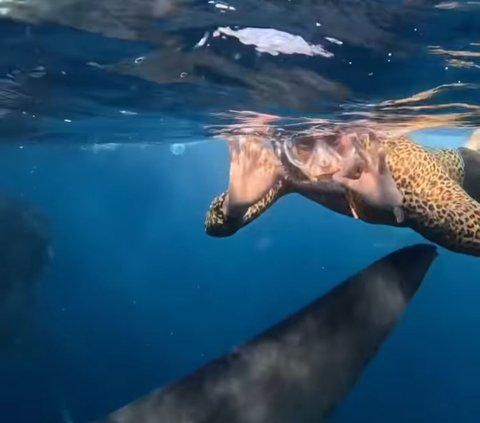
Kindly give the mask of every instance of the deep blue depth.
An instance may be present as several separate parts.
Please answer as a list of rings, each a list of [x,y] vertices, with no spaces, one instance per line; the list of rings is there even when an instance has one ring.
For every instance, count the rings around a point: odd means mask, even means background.
[[[305,2],[304,19],[292,12],[296,4],[279,0],[254,3],[267,7],[256,12],[247,0],[236,1],[238,26],[269,26],[297,33],[332,50],[335,58],[261,55],[238,41],[217,39],[202,51],[194,46],[205,33],[226,22],[208,1],[180,1],[195,10],[189,20],[160,20],[150,29],[123,40],[101,33],[110,20],[94,25],[88,14],[75,16],[75,7],[60,9],[36,23],[2,17],[0,25],[0,194],[24,199],[43,214],[51,227],[53,254],[39,285],[29,327],[21,333],[22,347],[0,348],[0,423],[88,423],[167,383],[172,382],[272,325],[319,296],[361,268],[397,248],[423,240],[414,231],[367,224],[334,214],[299,196],[290,195],[230,239],[208,238],[202,223],[211,200],[228,187],[228,155],[225,143],[211,140],[206,124],[225,123],[211,114],[231,109],[269,112],[289,116],[336,118],[351,110],[375,113],[382,101],[401,99],[446,85],[432,96],[406,105],[423,107],[407,111],[391,108],[389,117],[466,112],[465,123],[478,127],[478,80],[479,56],[459,57],[475,64],[448,66],[451,53],[431,53],[431,45],[447,51],[479,52],[480,19],[476,2],[460,2],[466,7],[441,11],[428,0],[407,1],[357,0]],[[440,256],[396,329],[333,417],[331,423],[478,423],[480,364],[479,260],[440,249]],[[470,131],[451,127],[415,133],[414,139],[429,146],[463,146]],[[125,0],[126,13],[152,1]],[[343,45],[326,42],[325,35],[346,36]],[[185,143],[184,155],[171,154],[172,143]],[[193,81],[188,83],[179,76],[186,67]],[[89,2],[92,8],[109,2]],[[307,10],[315,6],[319,16]],[[122,14],[121,6],[111,12]]]
[[[259,220],[230,239],[211,239],[203,233],[203,217],[211,198],[226,188],[228,174],[226,145],[218,142],[188,145],[183,156],[172,155],[167,144],[151,147],[126,146],[98,151],[43,146],[3,148],[0,160],[0,190],[32,201],[50,220],[54,237],[54,257],[40,288],[32,347],[16,355],[4,353],[1,357],[0,401],[4,423],[83,422],[102,415],[164,383],[170,382],[259,332],[310,301],[363,266],[398,247],[416,242],[421,238],[409,230],[372,226],[330,213],[299,197],[285,198]],[[441,250],[439,259],[399,326],[335,416],[332,422],[476,421],[479,407],[475,394],[479,371],[480,340],[475,335],[480,314],[477,302],[480,290],[476,276],[477,260]]]

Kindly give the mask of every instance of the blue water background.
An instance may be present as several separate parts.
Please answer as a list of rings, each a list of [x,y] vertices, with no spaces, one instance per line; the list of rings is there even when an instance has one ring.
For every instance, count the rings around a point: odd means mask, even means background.
[[[165,383],[171,382],[261,331],[307,303],[370,262],[399,247],[422,240],[413,231],[369,225],[336,215],[298,196],[285,197],[272,210],[230,239],[214,239],[203,233],[203,217],[212,197],[224,190],[229,177],[226,144],[216,141],[187,145],[183,155],[172,155],[169,145],[146,146],[130,145],[99,149],[55,146],[5,146],[0,157],[0,190],[34,203],[49,218],[54,236],[54,258],[43,279],[39,296],[34,347],[20,354],[0,353],[0,402],[3,423],[88,422]],[[333,418],[331,422],[477,422],[480,408],[476,394],[480,374],[478,324],[480,320],[478,260],[441,250],[439,259],[396,330]],[[461,145],[469,135],[467,130],[441,136],[450,145]],[[418,141],[440,140],[429,133],[415,135]]]
[[[327,45],[336,54],[334,59],[257,55],[252,48],[220,39],[203,53],[226,59],[233,68],[234,78],[222,67],[198,70],[196,83],[184,84],[179,75],[195,54],[194,44],[217,25],[226,25],[225,16],[214,10],[184,26],[164,20],[147,36],[124,41],[100,35],[112,21],[95,23],[87,14],[76,15],[76,2],[35,24],[1,20],[0,39],[4,51],[0,58],[0,193],[23,198],[43,213],[51,225],[53,258],[43,275],[34,309],[34,320],[23,349],[0,349],[0,423],[86,423],[184,375],[253,336],[313,300],[356,271],[397,248],[424,240],[410,230],[370,225],[335,214],[294,194],[282,199],[270,211],[229,239],[210,238],[203,231],[203,220],[211,199],[228,187],[228,155],[225,143],[208,140],[204,125],[214,122],[209,112],[233,108],[314,117],[334,117],[345,103],[355,110],[390,99],[399,99],[446,84],[478,82],[478,67],[448,66],[448,55],[431,54],[429,47],[435,44],[449,51],[478,51],[471,43],[479,41],[478,9],[438,11],[391,19],[381,6],[400,4],[404,7],[428,2],[343,1],[338,9],[328,2],[318,13],[325,25],[318,29],[308,1],[303,15],[256,13],[251,6],[275,2],[236,1],[238,25],[274,26]],[[480,365],[478,259],[440,250],[440,256],[396,329],[332,419],[332,423],[478,422]],[[249,83],[252,70],[265,76],[271,71],[284,71],[297,66],[345,87],[350,93],[343,99],[315,89],[318,81],[302,90],[297,77],[288,75],[270,91]],[[453,102],[452,111],[466,111],[457,104],[479,105],[478,88],[447,89],[417,104],[433,107],[425,113],[437,113],[435,106]],[[429,146],[463,146],[471,130],[446,128],[417,132],[413,138]],[[156,45],[151,39],[171,41],[178,37],[184,56],[168,71],[161,66],[171,58],[167,47]],[[325,44],[324,35],[347,39],[343,46]],[[184,155],[171,154],[171,143],[186,143]],[[205,13],[206,3],[185,0],[187,14],[197,4]],[[105,68],[122,62],[126,76]],[[125,9],[137,11],[138,2],[127,0]],[[271,101],[258,106],[253,93]],[[376,32],[379,24],[393,39]],[[311,91],[317,103],[308,109]],[[125,11],[112,7],[114,18]],[[231,59],[236,52],[242,53],[242,60]],[[473,124],[479,126],[478,115],[473,115]],[[285,83],[287,92],[276,92]],[[108,2],[89,2],[93,7]]]

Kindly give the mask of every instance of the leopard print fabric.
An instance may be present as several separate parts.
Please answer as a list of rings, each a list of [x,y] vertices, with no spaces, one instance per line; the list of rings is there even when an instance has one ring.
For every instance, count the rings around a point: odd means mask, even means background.
[[[208,210],[205,220],[205,230],[208,235],[219,237],[225,237],[233,235],[240,229],[253,221],[267,210],[281,197],[290,191],[287,187],[287,182],[282,179],[272,186],[261,199],[249,207],[243,218],[239,219],[228,216],[223,212],[223,206],[228,193],[224,192],[213,200]]]
[[[437,163],[446,171],[450,178],[458,183],[463,186],[465,174],[465,167],[464,162],[461,155],[456,149],[448,149],[444,148],[442,149],[426,149]]]
[[[398,187],[404,198],[403,205],[405,220],[402,225],[410,227],[429,240],[450,250],[480,257],[480,204],[469,196],[462,187],[465,171],[462,156],[455,149],[429,149],[419,145],[408,139],[409,138],[386,139],[382,141],[387,154],[387,164]],[[215,199],[209,209],[205,223],[205,229],[208,234],[216,236],[229,236],[255,219],[288,191],[286,182],[279,182],[258,202],[250,207],[242,221],[229,223],[229,219],[224,215],[222,207],[225,197],[225,193]],[[354,193],[346,192],[346,201],[352,202],[360,219],[372,223],[398,226],[392,213],[368,206]]]
[[[454,154],[452,150],[437,151],[432,152],[406,138],[386,139],[383,144],[387,154],[387,164],[397,186],[404,198],[402,206],[406,216],[405,225],[410,227],[427,239],[449,250],[475,256],[480,256],[480,204],[468,195],[462,188],[464,169],[462,165],[463,161],[459,153]],[[354,196],[355,207],[362,210],[360,218],[369,221],[378,221],[376,210],[365,205],[357,196]],[[392,224],[393,218],[391,215],[388,224]]]

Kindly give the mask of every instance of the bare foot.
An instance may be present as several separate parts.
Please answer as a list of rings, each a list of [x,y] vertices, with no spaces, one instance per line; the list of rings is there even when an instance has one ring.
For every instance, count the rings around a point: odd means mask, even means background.
[[[253,137],[246,135],[236,137],[229,142],[230,162],[230,180],[227,198],[224,204],[224,211],[227,215],[235,217],[242,217],[251,205],[259,201],[278,180],[282,174],[281,162],[265,142],[257,137]]]
[[[332,176],[333,180],[337,182],[344,187],[353,191],[360,195],[366,202],[372,206],[392,210],[398,223],[404,222],[404,214],[402,209],[403,197],[396,185],[386,163],[386,154],[379,142],[376,138],[371,139],[372,143],[368,149],[359,141],[357,137],[352,137],[351,140],[355,148],[358,155],[363,162],[363,168],[358,178],[353,178],[350,174],[351,170],[350,163],[346,164],[341,170]],[[353,215],[356,216],[355,210],[352,210]]]

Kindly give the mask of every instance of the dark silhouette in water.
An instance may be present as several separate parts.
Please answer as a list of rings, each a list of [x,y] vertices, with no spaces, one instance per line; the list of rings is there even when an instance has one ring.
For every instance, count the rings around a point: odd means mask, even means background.
[[[339,402],[349,391],[402,315],[437,255],[435,246],[419,244],[392,253],[351,277],[322,297],[233,352],[209,364],[175,384],[157,391],[111,414],[103,423],[308,423],[318,423],[328,417]]]
[[[288,108],[305,112],[319,112],[330,109],[337,110],[337,105],[364,95],[364,86],[370,86],[368,73],[380,66],[380,62],[367,66],[368,59],[362,49],[367,49],[381,56],[393,51],[393,56],[399,59],[415,47],[416,38],[408,39],[403,29],[419,26],[432,15],[432,2],[428,0],[389,2],[378,0],[325,0],[321,1],[299,0],[292,3],[286,0],[272,1],[243,0],[230,3],[236,9],[228,14],[208,2],[197,0],[125,0],[121,2],[110,0],[39,0],[27,2],[10,2],[4,9],[4,19],[31,24],[25,32],[38,44],[35,31],[43,25],[63,26],[112,38],[148,43],[149,51],[139,58],[136,52],[118,62],[100,63],[115,73],[126,74],[154,82],[165,89],[161,106],[164,111],[181,108],[185,110],[200,110],[213,107],[211,103],[222,103],[214,111],[242,108],[252,109],[256,106]],[[338,72],[337,67],[324,59],[303,55],[303,63],[299,65],[295,57],[277,61],[267,54],[262,58],[257,57],[255,48],[230,37],[226,40],[213,36],[216,29],[224,27],[250,29],[272,29],[300,37],[308,44],[319,44],[335,54],[339,61],[347,63],[352,59],[356,67],[356,87],[352,86],[351,72],[346,67]],[[171,84],[192,84],[185,92],[169,90]],[[274,38],[274,45],[291,44],[291,40],[278,38],[278,34],[266,38]],[[252,97],[254,102],[243,99],[238,89]],[[197,88],[208,83],[208,89],[198,92]],[[225,100],[225,89],[230,100]],[[377,88],[379,96],[384,91]],[[395,71],[388,67],[389,74]]]
[[[48,227],[44,218],[29,205],[20,199],[7,197],[0,197],[0,347],[10,347],[19,340],[31,324],[31,314],[34,307],[36,287],[50,254],[50,237]]]

